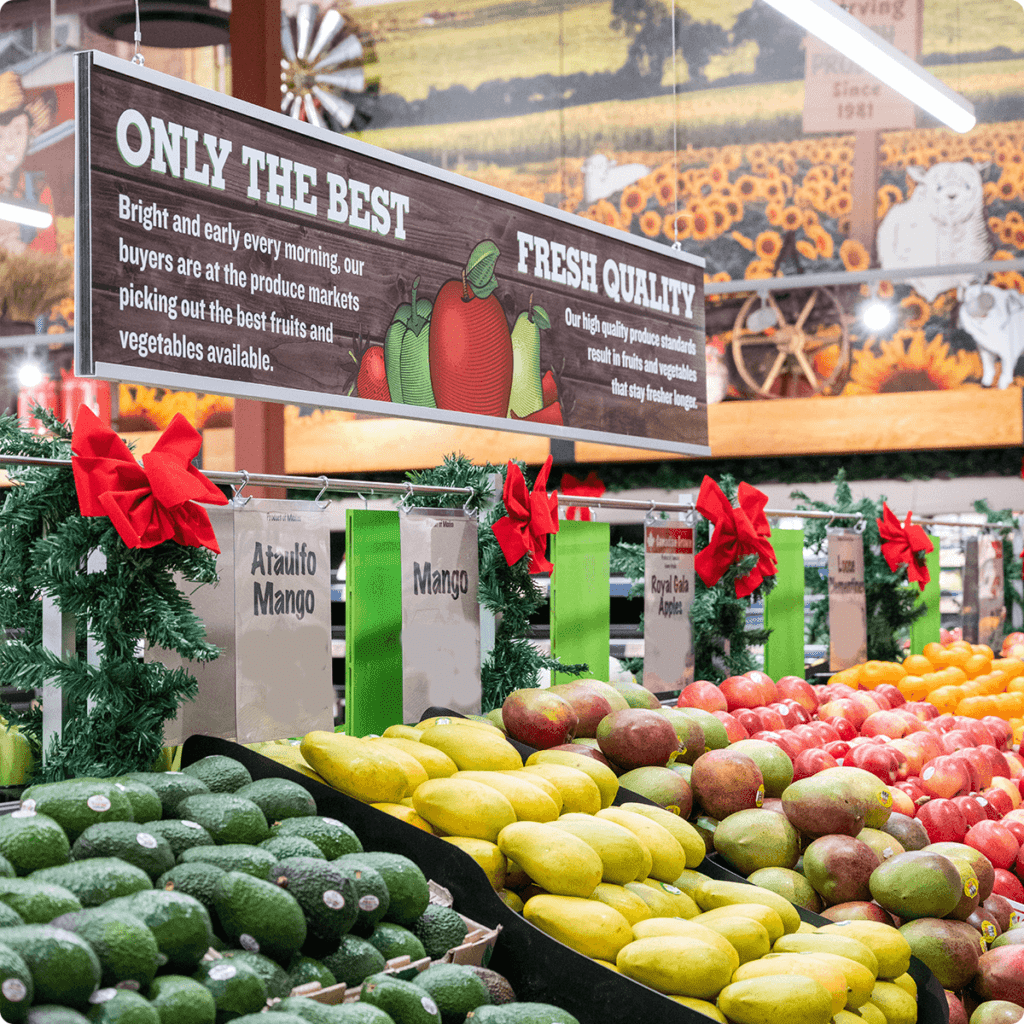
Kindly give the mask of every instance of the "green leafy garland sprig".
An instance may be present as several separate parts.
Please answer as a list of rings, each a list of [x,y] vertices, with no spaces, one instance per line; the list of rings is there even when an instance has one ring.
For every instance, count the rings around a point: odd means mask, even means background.
[[[791,497],[801,502],[796,508],[838,513],[861,513],[864,517],[864,564],[867,622],[867,656],[869,660],[902,661],[905,654],[901,644],[912,623],[926,613],[926,606],[918,601],[920,590],[907,582],[906,567],[902,566],[894,574],[882,555],[877,519],[881,518],[884,496],[876,500],[863,498],[855,502],[844,470],[840,469],[834,479],[835,497],[832,503],[811,500],[805,492],[791,491]],[[805,588],[812,593],[825,595],[826,599],[816,603],[809,629],[811,642],[829,643],[827,581],[815,567],[805,567]],[[804,522],[804,545],[818,553],[827,553],[828,519]]]
[[[690,616],[695,660],[695,678],[718,683],[728,676],[742,673],[758,667],[751,648],[765,644],[771,631],[767,629],[748,629],[746,625],[747,610],[755,602],[764,598],[775,586],[775,576],[767,576],[761,586],[749,596],[740,599],[735,592],[736,580],[748,574],[758,562],[758,555],[748,555],[730,567],[714,586],[709,587],[697,576]],[[645,562],[643,545],[620,543],[612,548],[612,571],[633,581],[628,598],[642,597],[644,590]],[[697,515],[695,527],[695,553],[708,546],[711,526],[703,517]],[[720,487],[731,502],[736,500],[737,483],[732,476],[725,474],[720,479]],[[642,657],[623,660],[624,667],[638,676],[642,674]]]
[[[481,668],[483,711],[499,708],[512,690],[537,686],[537,673],[547,670],[575,675],[588,671],[587,664],[568,664],[542,654],[529,640],[530,616],[544,605],[548,600],[529,572],[530,555],[509,566],[490,527],[507,513],[500,497],[495,507],[488,509],[494,498],[492,475],[504,473],[504,468],[491,465],[475,466],[464,454],[445,455],[442,466],[433,469],[409,472],[406,477],[414,484],[473,488],[474,493],[464,507],[482,514],[478,534],[479,564],[479,599],[481,604],[495,615],[495,644]],[[416,495],[413,501],[420,507],[457,507],[465,502],[459,497]]]
[[[60,687],[68,708],[60,738],[54,738],[33,781],[51,781],[80,776],[112,777],[134,770],[150,770],[162,751],[164,722],[175,717],[181,702],[195,698],[198,684],[188,671],[142,661],[135,653],[140,639],[176,652],[185,660],[209,661],[220,651],[206,640],[205,629],[175,581],[175,573],[191,583],[216,583],[216,564],[212,552],[167,542],[146,550],[125,546],[107,517],[82,517],[70,467],[12,467],[7,470],[14,482],[0,510],[0,621],[12,638],[0,645],[0,676],[8,686],[30,691],[52,682]],[[34,410],[52,436],[40,437],[23,431],[13,417],[0,417],[0,453],[69,460],[71,453],[69,428],[47,412]],[[51,594],[62,613],[76,617],[76,657],[63,659],[42,647],[42,594]],[[42,739],[42,714],[39,708],[19,717],[5,704],[0,713],[27,735],[38,756]],[[97,549],[107,557],[105,572],[86,572],[87,557]],[[86,662],[87,636],[96,642],[100,663],[91,666]]]

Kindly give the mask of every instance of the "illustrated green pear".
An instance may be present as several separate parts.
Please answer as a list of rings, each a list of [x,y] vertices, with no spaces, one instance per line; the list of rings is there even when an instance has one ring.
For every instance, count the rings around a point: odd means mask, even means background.
[[[430,300],[417,298],[419,280],[418,276],[412,284],[411,301],[398,306],[384,339],[384,362],[389,393],[393,402],[435,407],[430,377],[428,353],[429,328],[432,309]]]
[[[531,293],[527,310],[519,314],[511,333],[513,361],[512,384],[508,415],[514,412],[519,418],[524,418],[542,409],[544,405],[543,387],[540,366],[540,331],[550,327],[550,320],[543,307],[533,304],[533,297]]]

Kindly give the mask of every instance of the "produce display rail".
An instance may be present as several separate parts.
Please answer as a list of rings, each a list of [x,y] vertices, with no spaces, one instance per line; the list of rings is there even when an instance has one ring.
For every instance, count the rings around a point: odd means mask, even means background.
[[[425,875],[452,891],[455,909],[487,928],[502,928],[487,965],[508,978],[519,1000],[553,1003],[575,1015],[583,1024],[634,1024],[639,1018],[684,1024],[707,1024],[707,1018],[648,987],[608,969],[548,936],[507,906],[497,896],[482,869],[455,846],[230,741],[204,736],[191,736],[182,747],[182,766],[187,766],[210,754],[234,757],[246,767],[254,780],[272,777],[286,778],[305,786],[314,797],[320,814],[339,818],[355,830],[367,848],[403,854],[416,861]],[[909,970],[918,985],[918,1024],[948,1024],[948,1007],[944,993],[929,969],[914,957]],[[746,884],[746,880],[708,857],[698,869],[712,879]],[[620,790],[614,802],[652,802],[628,790]],[[801,918],[816,926],[828,923],[823,917],[798,908]],[[429,708],[423,717],[445,714],[460,717],[446,709]],[[533,749],[510,740],[526,760]]]

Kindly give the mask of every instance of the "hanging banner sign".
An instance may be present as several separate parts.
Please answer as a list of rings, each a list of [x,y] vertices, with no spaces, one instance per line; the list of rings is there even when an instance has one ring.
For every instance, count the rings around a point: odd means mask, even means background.
[[[828,584],[830,651],[830,671],[835,672],[867,661],[867,631],[863,539],[862,534],[855,530],[828,530]]]
[[[627,445],[682,454],[709,454],[704,353],[703,260],[516,196],[105,55],[87,51],[75,56],[78,146],[76,373],[155,385]]]
[[[692,528],[679,526],[662,526],[646,525],[645,530],[644,657],[643,685],[649,690],[656,693],[679,690],[694,681],[694,655],[690,614],[694,593],[694,544]]]
[[[190,596],[195,612],[206,624],[208,638],[222,648],[221,656],[209,663],[185,665],[200,683],[197,701],[181,705],[177,718],[166,725],[165,741],[176,745],[193,733],[218,736],[248,743],[303,735],[312,730],[333,730],[330,601],[329,514],[314,502],[251,500],[244,507],[209,510],[221,552],[217,559],[219,584],[196,588]],[[146,655],[176,668],[183,663],[171,652],[153,650]]]
[[[984,644],[997,649],[1001,648],[1003,623],[1005,619],[1003,554],[1001,540],[988,535],[977,538],[968,538],[966,545],[962,615],[963,637],[973,643]]]
[[[478,525],[476,519],[459,510],[437,509],[414,509],[400,516],[402,599],[403,722],[417,722],[428,707],[442,707],[465,714],[481,712],[480,647],[480,620],[478,598]]]

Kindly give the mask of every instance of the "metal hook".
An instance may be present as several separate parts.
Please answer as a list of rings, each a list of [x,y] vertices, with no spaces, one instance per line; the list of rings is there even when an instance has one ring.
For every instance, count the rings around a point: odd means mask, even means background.
[[[364,510],[368,510],[368,500],[366,496],[360,492],[357,492],[357,497],[362,500],[363,500],[364,504]]]
[[[233,492],[232,497],[233,503],[243,506],[247,504],[251,499],[251,495],[246,496],[244,500],[240,502],[238,500],[242,493],[249,484],[249,472],[243,469],[238,471],[243,480],[240,485],[232,485]]]
[[[322,475],[318,478],[322,481],[322,487],[320,491],[317,495],[314,500],[318,507],[322,509],[327,509],[330,505],[332,501],[328,498],[321,506],[320,501],[328,487],[328,479],[326,475]]]
[[[654,499],[651,499],[651,504],[650,508],[646,513],[644,523],[645,527],[653,524],[655,517],[655,511],[656,513],[655,505],[656,503]]]
[[[470,492],[462,506],[462,510],[464,514],[471,517],[475,517],[478,513],[478,510],[472,509],[469,507],[472,500],[476,497],[476,493],[474,489],[470,488]]]
[[[866,517],[862,515],[855,524],[854,529],[859,533],[864,533],[866,529],[867,521]]]

